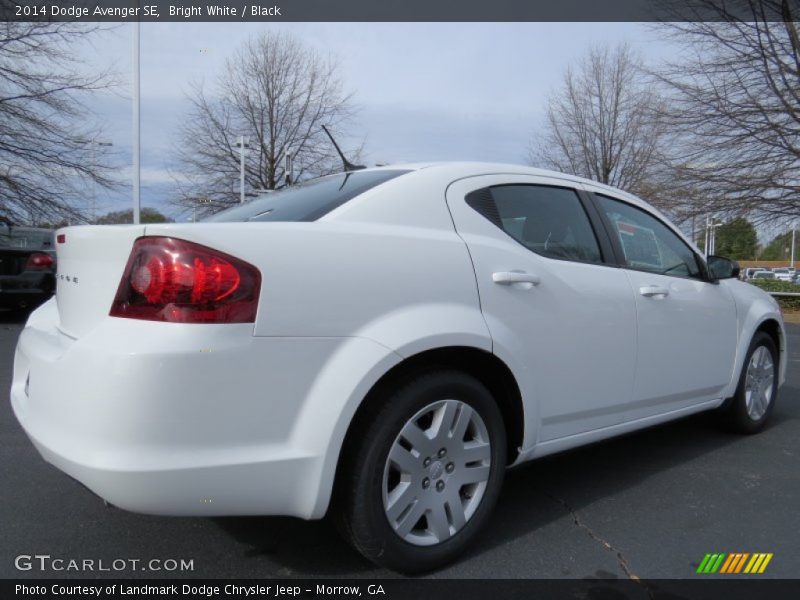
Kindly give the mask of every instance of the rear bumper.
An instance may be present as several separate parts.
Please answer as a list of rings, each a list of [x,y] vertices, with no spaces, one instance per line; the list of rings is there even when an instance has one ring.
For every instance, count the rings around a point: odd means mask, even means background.
[[[77,341],[57,330],[58,315],[54,300],[35,311],[22,333],[16,350],[11,402],[17,418],[44,459],[76,479],[103,498],[124,509],[153,514],[186,515],[286,515],[308,518],[322,517],[327,507],[339,446],[349,421],[349,406],[364,393],[364,366],[389,360],[392,353],[376,343],[360,338],[253,338],[251,325],[178,325],[109,318]],[[350,377],[342,364],[353,364]]]
[[[28,432],[31,441],[45,460],[75,479],[102,498],[123,509],[146,514],[191,516],[259,515],[283,515],[310,518],[321,515],[312,514],[304,501],[315,490],[304,487],[315,477],[320,462],[313,457],[295,456],[263,455],[255,462],[239,461],[216,465],[201,464],[178,466],[142,464],[120,455],[116,463],[103,463],[74,460],[69,449],[49,447]]]

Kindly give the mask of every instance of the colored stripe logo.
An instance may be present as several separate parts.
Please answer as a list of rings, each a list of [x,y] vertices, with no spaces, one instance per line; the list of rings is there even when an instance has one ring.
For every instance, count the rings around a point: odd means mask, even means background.
[[[742,573],[747,574],[760,574],[764,572],[767,566],[773,557],[773,553],[710,553],[705,555],[697,569],[697,574],[738,574]]]

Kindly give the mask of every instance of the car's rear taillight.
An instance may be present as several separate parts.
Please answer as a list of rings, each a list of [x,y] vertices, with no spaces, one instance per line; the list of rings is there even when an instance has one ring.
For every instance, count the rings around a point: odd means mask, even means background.
[[[221,252],[187,241],[165,237],[141,237],[135,242],[110,312],[110,316],[181,323],[242,323],[255,321],[261,280],[259,271],[251,265]]]
[[[53,268],[54,260],[52,256],[45,253],[36,252],[29,255],[25,268],[25,270],[49,270]]]

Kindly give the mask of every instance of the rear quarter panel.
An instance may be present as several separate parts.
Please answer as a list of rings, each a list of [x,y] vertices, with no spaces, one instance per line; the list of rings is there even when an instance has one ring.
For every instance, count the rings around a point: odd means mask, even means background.
[[[292,445],[320,458],[316,493],[312,493],[313,505],[303,517],[321,517],[327,509],[341,447],[353,416],[371,387],[392,367],[407,357],[432,348],[457,345],[492,350],[491,339],[480,309],[474,272],[467,249],[450,224],[450,229],[343,222],[318,222],[310,223],[221,223],[147,226],[147,234],[173,236],[219,249],[259,267],[263,278],[257,318],[253,332],[255,336],[303,338],[343,338],[336,351],[314,375],[290,435]]]
[[[216,248],[253,264],[262,272],[262,286],[254,336],[367,337],[402,355],[413,354],[432,345],[473,345],[490,350],[491,344],[480,310],[474,273],[467,249],[454,230],[371,224],[335,222],[309,223],[220,223],[148,226],[146,235],[162,235],[185,239]]]

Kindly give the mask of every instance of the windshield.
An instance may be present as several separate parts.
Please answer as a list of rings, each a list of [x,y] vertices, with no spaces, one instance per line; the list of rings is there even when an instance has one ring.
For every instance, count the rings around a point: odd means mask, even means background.
[[[30,229],[11,227],[11,228],[0,228],[0,248],[8,249],[31,250],[53,250],[53,231],[41,229]]]
[[[336,174],[311,180],[276,191],[270,192],[248,203],[230,208],[205,219],[206,222],[314,221],[353,198],[385,182],[408,172],[404,170],[369,170]]]

